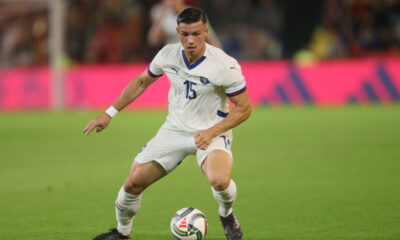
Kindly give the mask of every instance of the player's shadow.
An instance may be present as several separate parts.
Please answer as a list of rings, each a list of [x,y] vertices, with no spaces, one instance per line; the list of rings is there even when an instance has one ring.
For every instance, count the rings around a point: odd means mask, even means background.
[[[171,235],[166,235],[162,233],[147,233],[145,234],[134,234],[132,237],[132,239],[139,240],[146,240],[151,239],[158,240],[156,239],[165,240],[172,240],[175,238]],[[216,237],[206,236],[205,239],[208,240],[226,240],[226,238],[224,237]]]
[[[226,240],[226,237],[210,237],[206,236],[205,239],[208,240]]]

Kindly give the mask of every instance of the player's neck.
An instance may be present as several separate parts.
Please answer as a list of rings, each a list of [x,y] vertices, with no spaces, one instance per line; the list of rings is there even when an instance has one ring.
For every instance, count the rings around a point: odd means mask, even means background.
[[[190,65],[191,64],[192,64],[199,60],[204,54],[205,53],[206,45],[204,44],[203,48],[201,50],[198,54],[194,55],[192,54],[188,54],[185,50],[185,54],[187,59]]]

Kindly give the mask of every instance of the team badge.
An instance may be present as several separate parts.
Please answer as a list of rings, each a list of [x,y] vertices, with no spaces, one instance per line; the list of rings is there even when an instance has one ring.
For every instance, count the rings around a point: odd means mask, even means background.
[[[208,79],[204,77],[200,77],[200,79],[201,83],[205,85],[209,83],[209,80]]]

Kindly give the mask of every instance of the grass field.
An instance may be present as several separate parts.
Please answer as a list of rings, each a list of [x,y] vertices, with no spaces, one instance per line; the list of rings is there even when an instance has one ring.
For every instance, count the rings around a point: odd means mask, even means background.
[[[311,107],[303,108],[261,108],[254,110],[250,119],[235,129],[233,147],[235,162],[233,176],[239,189],[235,210],[245,232],[244,240],[317,240],[373,240],[400,239],[400,106],[392,106],[353,107],[324,109]],[[116,195],[129,171],[132,160],[141,147],[155,134],[165,117],[166,112],[131,112],[119,114],[102,134],[83,135],[80,130],[98,113],[64,112],[60,113],[32,113],[0,114],[0,239],[26,239],[33,240],[46,239],[72,240],[89,239],[115,225],[114,206]],[[169,231],[169,221],[177,209],[187,206],[198,207],[208,216],[209,230],[206,240],[225,240],[217,213],[217,206],[207,182],[200,172],[193,157],[189,157],[171,174],[145,191],[141,209],[134,222],[134,239],[173,239]]]

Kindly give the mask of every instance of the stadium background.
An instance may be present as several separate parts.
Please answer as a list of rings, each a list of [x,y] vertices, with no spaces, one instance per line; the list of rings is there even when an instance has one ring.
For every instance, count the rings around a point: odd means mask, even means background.
[[[255,108],[250,119],[236,129],[234,145],[235,165],[233,175],[239,186],[239,197],[235,209],[249,239],[400,239],[400,203],[400,113],[398,104],[400,100],[400,0],[354,0],[296,1],[248,0],[190,1],[185,3],[203,8],[209,16],[211,24],[225,51],[239,60],[247,82],[249,95]],[[151,47],[147,41],[147,33],[151,25],[150,10],[159,1],[109,0],[87,1],[37,0],[2,1],[0,8],[0,239],[87,239],[115,224],[113,205],[117,191],[127,174],[133,157],[154,134],[165,118],[168,82],[164,77],[158,81],[126,111],[120,113],[109,128],[101,134],[85,137],[79,133],[87,122],[109,106],[128,82],[145,68],[162,44]],[[191,156],[172,174],[146,191],[141,211],[134,224],[134,239],[171,239],[168,225],[174,211],[189,204],[206,212],[210,225],[207,239],[224,239],[215,210],[217,206],[206,183]]]

